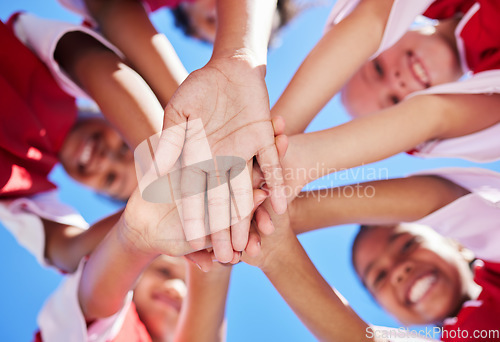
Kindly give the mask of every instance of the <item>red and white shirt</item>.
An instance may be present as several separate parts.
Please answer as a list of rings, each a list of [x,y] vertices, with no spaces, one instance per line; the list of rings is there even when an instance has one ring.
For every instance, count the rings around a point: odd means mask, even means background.
[[[97,24],[88,10],[84,0],[58,0],[60,4],[69,10],[81,16],[86,24],[93,28],[97,28]],[[178,7],[181,3],[186,2],[192,2],[196,0],[139,0],[143,5],[147,13],[151,13],[156,11],[162,8],[174,8]]]
[[[420,0],[416,1],[398,0],[394,1],[379,49],[372,57],[374,58],[397,42],[408,30],[416,18],[423,14],[431,18],[441,19],[446,18],[459,14],[463,15],[455,31],[460,60],[464,72],[474,73],[467,80],[438,85],[409,95],[409,97],[425,94],[487,94],[500,93],[500,27],[500,2],[488,0]],[[423,143],[413,149],[410,154],[421,157],[455,157],[470,160],[476,162],[488,162],[500,160],[500,123],[481,131],[460,137],[442,140],[434,140]],[[360,0],[338,0],[334,6],[327,23],[327,28],[331,27],[346,17],[358,4]]]
[[[40,330],[35,337],[35,341],[56,342],[123,342],[127,341],[140,342],[151,342],[151,339],[145,327],[139,318],[132,300],[133,292],[129,292],[121,309],[110,317],[87,322],[81,310],[78,297],[78,289],[86,260],[82,260],[76,272],[66,276],[64,281],[52,295],[48,298],[38,316],[37,321]]]
[[[42,19],[27,13],[13,15],[7,26],[0,22],[0,35],[3,47],[0,51],[0,86],[3,108],[0,122],[0,221],[14,236],[19,243],[35,256],[42,265],[47,266],[44,257],[45,239],[42,218],[63,224],[70,225],[85,229],[89,226],[76,210],[60,202],[55,185],[48,180],[48,174],[59,160],[58,154],[65,138],[76,121],[77,113],[75,97],[89,97],[86,93],[67,76],[54,59],[54,52],[58,41],[67,32],[80,31],[92,36],[114,51],[119,51],[95,32],[78,25]]]

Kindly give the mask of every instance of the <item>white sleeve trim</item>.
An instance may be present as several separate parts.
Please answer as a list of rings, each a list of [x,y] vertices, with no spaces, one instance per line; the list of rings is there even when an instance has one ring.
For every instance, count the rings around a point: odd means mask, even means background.
[[[68,275],[64,281],[45,303],[37,319],[43,341],[58,342],[104,342],[109,341],[116,337],[121,328],[132,300],[132,291],[129,292],[122,307],[119,312],[107,318],[98,320],[92,324],[87,331],[86,322],[80,307],[78,297],[78,289],[85,263],[82,259],[77,271],[74,274]]]
[[[442,235],[455,239],[463,245],[473,251],[478,258],[488,261],[495,262],[500,262],[500,250],[497,245],[500,240],[500,231],[498,227],[500,223],[500,174],[491,170],[476,168],[446,168],[420,172],[415,175],[436,175],[447,179],[467,189],[470,193],[456,200],[415,222],[432,228]]]
[[[59,41],[66,33],[73,32],[82,32],[94,38],[115,53],[122,59],[123,55],[117,48],[96,32],[83,26],[59,21],[43,19],[28,13],[22,13],[17,19],[14,24],[14,31],[17,37],[39,57],[47,66],[61,88],[70,95],[76,97],[91,99],[91,97],[64,72],[54,58],[54,52]]]
[[[40,264],[46,267],[50,266],[45,259],[45,236],[42,218],[52,221],[85,229],[89,227],[88,223],[79,215],[75,209],[59,201],[57,189],[46,192],[29,197],[0,201],[0,220],[6,229],[11,232],[21,246],[27,249],[37,260]]]
[[[434,0],[420,0],[416,1],[400,0],[394,0],[380,45],[376,52],[371,58],[374,58],[397,42],[408,30],[418,16],[425,12],[425,11]],[[333,26],[341,21],[351,13],[357,6],[361,0],[338,0],[335,4],[327,20],[325,31],[329,30]]]

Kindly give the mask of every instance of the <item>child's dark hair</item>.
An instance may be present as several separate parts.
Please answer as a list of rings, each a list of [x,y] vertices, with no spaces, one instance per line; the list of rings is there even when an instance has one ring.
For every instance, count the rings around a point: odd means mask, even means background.
[[[182,6],[178,6],[172,9],[171,10],[171,11],[174,17],[174,23],[177,28],[181,29],[183,33],[187,36],[193,36],[195,33],[194,29],[191,25],[190,20],[188,15]]]
[[[273,28],[271,35],[270,41],[273,41],[273,37],[278,31],[289,23],[300,11],[299,7],[294,3],[294,0],[277,0],[277,10],[279,17],[279,21],[277,26]],[[174,17],[174,23],[177,28],[181,29],[183,33],[187,36],[194,36],[196,32],[190,21],[190,17],[189,16],[182,5],[175,7],[171,11]]]

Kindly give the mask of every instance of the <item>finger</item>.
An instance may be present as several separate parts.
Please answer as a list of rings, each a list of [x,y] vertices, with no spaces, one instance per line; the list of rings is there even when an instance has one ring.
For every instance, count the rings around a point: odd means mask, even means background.
[[[137,146],[134,152],[134,157],[139,188],[144,199],[151,202],[160,203],[167,203],[172,201],[171,192],[168,188],[168,183],[164,181],[164,177],[170,172],[174,170],[174,166],[180,155],[183,147],[186,131],[186,124],[178,124],[150,137]]]
[[[270,216],[266,209],[263,206],[259,206],[256,211],[254,215],[257,229],[260,233],[264,235],[268,235],[274,232],[275,229]]]
[[[232,260],[233,247],[231,243],[229,230],[230,226],[230,194],[228,180],[228,174],[224,171],[217,170],[217,164],[214,170],[208,171],[207,180],[208,189],[207,193],[208,207],[209,227],[212,237],[214,252],[219,262],[228,262]],[[218,236],[218,240],[214,241],[215,236]],[[220,232],[222,233],[217,235],[214,234]]]
[[[244,167],[243,171],[239,172],[234,168],[230,170],[230,180],[231,208],[231,238],[233,249],[236,251],[243,251],[247,244],[248,240],[248,235],[252,210],[254,206],[253,195],[253,191],[249,173],[247,167]],[[238,173],[237,177],[233,177],[234,173]]]
[[[181,197],[183,225],[186,238],[191,246],[195,249],[200,249],[204,247],[207,234],[208,233],[205,227],[205,202],[206,178],[205,172],[200,168],[193,166],[189,166],[182,169],[181,178]]]
[[[263,148],[259,151],[256,157],[264,176],[267,186],[270,189],[271,203],[275,212],[282,215],[286,210],[287,206],[282,169],[279,161],[278,152],[274,143]]]
[[[245,249],[245,251],[250,257],[254,257],[258,256],[261,250],[261,239],[259,234],[255,226],[256,222],[252,222],[250,229],[248,243]]]
[[[222,263],[229,263],[233,258],[233,249],[231,245],[231,237],[229,228],[214,233],[211,235],[213,250],[216,260]]]
[[[255,211],[264,201],[268,196],[266,192],[264,190],[260,189],[254,189],[253,191],[253,195],[254,201],[253,199],[254,205],[254,207],[252,211],[251,215],[252,217]]]
[[[185,255],[186,259],[191,262],[198,266],[203,272],[208,272],[211,268],[213,264],[212,259],[211,253],[206,250],[203,250],[195,252]]]
[[[233,258],[230,262],[230,264],[234,264],[232,265],[239,263],[241,259],[242,253],[243,252],[239,252],[235,251],[233,253]]]
[[[272,123],[274,131],[274,135],[276,136],[284,134],[285,128],[285,120],[280,116],[276,116],[272,118]]]
[[[228,171],[214,169],[216,170],[210,170],[207,175],[207,193],[208,209],[210,232],[213,233],[225,229],[229,229],[230,225],[230,193],[228,179]]]
[[[278,154],[280,161],[282,161],[286,153],[288,146],[288,137],[285,135],[280,135],[275,138],[275,142],[278,153]]]

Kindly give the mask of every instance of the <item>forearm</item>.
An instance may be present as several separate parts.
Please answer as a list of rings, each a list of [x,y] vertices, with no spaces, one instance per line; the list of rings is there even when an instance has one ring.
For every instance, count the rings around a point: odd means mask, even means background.
[[[415,176],[406,178],[383,180],[314,191],[302,192],[294,201],[290,207],[290,220],[293,231],[298,234],[320,228],[352,223],[367,224],[391,224],[401,222],[412,222],[422,218],[468,193],[465,189],[443,178],[432,176]]]
[[[287,124],[285,134],[290,135],[302,133],[313,118],[340,89],[368,58],[376,52],[381,42],[392,4],[393,0],[384,0],[380,1],[366,0],[360,3],[351,14],[328,31],[309,54],[301,65],[285,90],[274,106],[272,112],[273,116],[278,115],[283,116]]]
[[[150,88],[136,72],[122,62],[117,55],[103,46],[93,38],[80,32],[66,34],[60,41],[56,50],[55,57],[62,67],[76,83],[83,87],[99,106],[106,118],[119,130],[133,149],[145,139],[161,130],[162,126],[163,110]]]
[[[77,269],[78,265],[82,258],[90,254],[94,248],[98,245],[116,222],[121,215],[121,211],[98,222],[86,230],[73,226],[63,225],[53,221],[43,220],[45,232],[45,258],[53,265],[63,271],[71,273]]]
[[[217,31],[212,58],[227,57],[250,54],[254,59],[255,65],[267,65],[267,47],[270,35],[273,15],[276,8],[276,0],[245,0],[241,1],[225,0],[217,0]]]
[[[279,245],[286,245],[286,249],[281,248],[279,253],[274,253],[268,267],[263,267],[263,271],[291,308],[314,335],[321,341],[339,341],[343,342],[350,341],[356,342],[368,340],[365,334],[366,324],[354,313],[350,307],[344,304],[316,269],[294,235],[287,237],[286,244],[283,240]]]
[[[134,247],[134,243],[124,238],[120,231],[125,223],[122,217],[95,250],[94,250],[86,264],[81,278],[78,293],[80,305],[86,319],[94,319],[107,317],[117,312],[122,306],[127,294],[133,287],[141,273],[147,266],[158,254],[147,253]]]
[[[187,77],[187,72],[167,38],[162,34],[158,33],[150,21],[141,1],[135,0],[86,0],[87,7],[97,22],[102,33],[106,37],[121,50],[134,68],[147,82],[161,102],[162,107],[165,107],[169,100],[180,84]]]
[[[191,263],[187,263],[189,267],[187,279],[188,293],[183,305],[174,341],[178,342],[199,341],[216,342],[224,340],[224,334],[222,326],[224,321],[225,306],[231,271],[232,267],[221,265],[214,265],[212,269],[207,273],[203,272]]]
[[[422,143],[438,136],[443,130],[443,116],[437,111],[428,110],[429,107],[433,107],[440,98],[432,96],[419,96],[408,100],[398,105],[368,116],[353,120],[342,125],[321,131],[298,135],[290,137],[288,150],[282,163],[285,170],[285,180],[292,185],[294,195],[306,184],[325,175],[335,172],[381,160],[401,152],[407,151]]]

